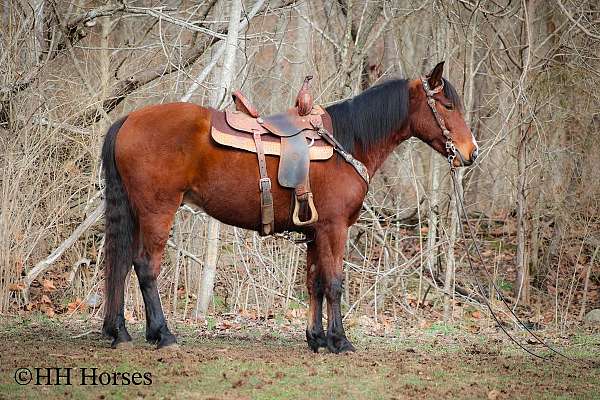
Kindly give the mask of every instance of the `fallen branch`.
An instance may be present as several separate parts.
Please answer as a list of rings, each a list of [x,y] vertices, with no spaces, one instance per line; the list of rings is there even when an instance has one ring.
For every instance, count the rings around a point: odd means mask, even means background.
[[[462,287],[458,284],[454,282],[454,292],[463,296],[467,298],[473,299],[475,301],[479,303],[483,306],[486,304],[486,299],[482,297],[482,295]],[[445,281],[440,275],[435,278],[435,283],[440,286],[444,288]],[[451,296],[451,293],[443,291],[445,295]]]
[[[104,212],[105,207],[105,203],[103,200],[98,207],[74,230],[72,234],[45,259],[37,263],[27,274],[23,281],[25,287],[23,290],[26,301],[28,298],[28,293],[31,283],[42,273],[52,266],[55,261],[60,258],[64,251],[71,247],[82,234],[95,223],[100,219]]]

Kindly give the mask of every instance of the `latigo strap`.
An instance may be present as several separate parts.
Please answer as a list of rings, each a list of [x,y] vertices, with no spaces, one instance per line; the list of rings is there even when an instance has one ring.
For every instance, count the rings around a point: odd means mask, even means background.
[[[273,199],[271,189],[271,181],[268,175],[266,164],[266,160],[261,138],[260,132],[254,131],[253,136],[255,142],[260,174],[259,187],[261,194],[261,212],[262,232],[264,235],[268,235],[274,232],[274,216]]]

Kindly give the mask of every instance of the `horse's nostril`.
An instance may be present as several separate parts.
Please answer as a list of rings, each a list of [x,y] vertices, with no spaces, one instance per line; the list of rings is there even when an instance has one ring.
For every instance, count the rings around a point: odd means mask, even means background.
[[[478,155],[478,148],[475,148],[471,154],[471,161],[475,161],[477,159]]]

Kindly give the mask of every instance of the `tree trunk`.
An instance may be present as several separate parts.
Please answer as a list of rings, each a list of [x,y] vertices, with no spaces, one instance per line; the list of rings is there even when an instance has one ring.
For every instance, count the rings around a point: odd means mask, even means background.
[[[527,179],[526,174],[526,127],[520,127],[519,140],[517,150],[517,171],[518,175],[517,190],[516,207],[517,221],[516,231],[517,237],[517,252],[516,256],[517,272],[516,283],[514,287],[514,292],[517,304],[520,300],[526,306],[529,302],[529,290],[530,276],[529,267],[526,257],[526,228],[525,223],[526,215],[526,183]]]
[[[398,48],[397,37],[396,30],[390,29],[384,33],[383,39],[384,47],[384,52],[382,64],[382,68],[384,73],[389,76],[389,75],[393,76],[397,74],[399,76],[403,76],[403,72],[400,66],[398,54],[399,53]]]
[[[527,180],[527,141],[530,125],[527,121],[526,108],[524,97],[527,87],[529,68],[531,63],[532,53],[532,21],[534,17],[536,0],[527,0],[525,4],[523,26],[526,39],[525,43],[526,47],[522,54],[522,67],[521,76],[519,82],[519,92],[520,96],[516,99],[519,101],[519,133],[517,147],[517,189],[516,204],[517,224],[516,228],[517,240],[517,248],[516,261],[517,273],[516,282],[514,288],[514,294],[516,299],[515,306],[520,300],[524,305],[529,305],[530,279],[530,275],[529,266],[527,258],[526,239],[526,221],[527,207],[526,202]]]
[[[457,211],[458,202],[462,202],[462,193],[463,169],[456,170],[456,184],[453,180],[451,183],[452,187],[450,205],[449,204],[450,220],[448,228],[448,246],[446,256],[446,267],[444,285],[444,291],[446,294],[444,298],[444,309],[443,313],[445,322],[452,320],[452,312],[453,308],[452,301],[454,297],[455,272],[456,268],[456,260],[454,250],[460,217]]]
[[[436,247],[436,243],[438,238],[439,210],[439,204],[440,176],[441,164],[438,153],[431,152],[430,165],[430,177],[429,210],[428,221],[427,244],[427,265],[429,273],[432,275],[432,280],[435,281],[435,277],[437,274],[436,268],[438,256],[438,251]]]
[[[239,27],[239,21],[241,10],[241,0],[231,0],[228,30],[226,45],[220,81],[219,85],[211,102],[215,108],[222,108],[226,103],[227,94],[229,93],[235,70],[235,59],[237,46]],[[207,251],[198,293],[198,297],[195,316],[198,317],[206,314],[212,297],[219,249],[219,239],[220,225],[219,221],[211,218],[208,225]]]
[[[444,284],[444,300],[443,315],[444,321],[449,321],[452,317],[452,302],[454,295],[454,291],[455,269],[456,265],[454,251],[458,219],[454,203],[455,199],[454,192],[454,188],[451,186],[450,196],[451,200],[449,209],[450,217],[447,233],[448,244],[446,254],[446,264]],[[451,39],[452,33],[446,13],[445,5],[441,2],[435,2],[435,8],[440,17],[438,25],[432,25],[432,35],[435,39],[436,49],[434,54],[438,60],[447,60],[451,54]],[[434,182],[440,182],[441,162],[436,162],[433,164],[436,168],[432,169],[432,191],[438,191],[439,187],[433,186]],[[435,212],[430,215],[430,225],[437,223],[437,216]],[[462,181],[462,173],[458,172],[459,187]],[[430,257],[430,262],[432,266],[435,261],[436,257]],[[435,236],[430,235],[433,239],[430,244],[435,245]],[[439,157],[435,153],[433,157]],[[445,73],[448,74],[448,68]],[[439,208],[439,204],[435,205]],[[438,233],[436,229],[434,233]]]
[[[296,19],[295,44],[294,48],[288,50],[288,58],[295,61],[292,65],[292,79],[291,86],[294,88],[300,88],[306,75],[313,75],[313,71],[308,70],[312,67],[310,56],[311,41],[312,41],[310,24],[307,20],[297,16]],[[305,16],[311,14],[307,2],[302,2],[297,5],[297,13]],[[292,90],[289,96],[292,102],[296,91]]]
[[[45,38],[46,34],[45,30],[45,0],[35,0],[32,5],[34,14],[34,25],[35,47],[35,62],[40,62],[42,59],[44,50],[46,49],[46,42]]]

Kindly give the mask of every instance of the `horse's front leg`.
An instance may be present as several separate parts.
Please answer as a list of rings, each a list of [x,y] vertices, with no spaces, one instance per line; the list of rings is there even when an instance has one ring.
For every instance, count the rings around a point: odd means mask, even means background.
[[[310,348],[316,353],[320,347],[327,347],[327,342],[322,320],[323,316],[323,307],[324,289],[320,266],[317,262],[317,247],[314,241],[307,244],[307,288],[309,296],[309,302],[308,319],[306,333],[307,342]]]
[[[331,352],[336,353],[351,351],[355,351],[354,347],[347,338],[343,326],[341,311],[341,297],[343,290],[343,258],[348,229],[346,225],[330,225],[323,228],[316,236],[318,252],[318,263],[321,267],[321,275],[323,282],[324,293],[327,300],[327,312],[328,318],[326,340],[327,347]]]

